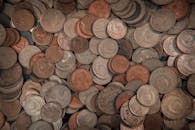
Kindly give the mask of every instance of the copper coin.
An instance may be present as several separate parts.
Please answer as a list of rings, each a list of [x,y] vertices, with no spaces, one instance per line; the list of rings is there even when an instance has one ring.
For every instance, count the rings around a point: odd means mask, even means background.
[[[121,120],[120,115],[118,114],[111,115],[107,114],[104,114],[100,116],[98,120],[98,125],[106,125],[114,129],[114,128],[118,128],[120,124]]]
[[[165,8],[163,8],[158,10],[151,16],[150,20],[150,24],[154,30],[161,32],[163,32],[167,31],[174,26],[174,25],[176,21],[176,17],[174,13],[169,9]]]
[[[159,68],[158,68],[151,73],[150,80],[150,84],[153,86],[158,89],[159,93],[164,94],[169,92],[173,90],[177,87],[178,83],[178,77],[176,73],[174,71],[167,67],[161,67]]]
[[[98,17],[96,17],[92,15],[87,15],[83,17],[80,22],[80,28],[81,30],[84,34],[92,37],[93,36],[92,27],[93,24],[97,18]]]
[[[192,75],[188,78],[187,84],[187,88],[190,93],[194,96],[195,94],[195,90],[193,86],[194,86],[195,82],[194,83],[195,79],[194,81],[195,77],[195,75],[194,74]]]
[[[20,52],[25,46],[29,45],[29,43],[27,39],[23,37],[21,37],[18,43],[14,45],[12,45],[12,47],[17,53],[21,53]]]
[[[53,63],[56,63],[62,59],[64,55],[64,51],[58,46],[52,46],[50,47],[46,50],[45,55],[48,60]]]
[[[111,64],[110,62],[111,65],[110,66],[113,72],[118,73],[122,73],[126,72],[129,66],[129,62],[127,58],[121,55],[115,55],[111,60]]]
[[[107,30],[108,34],[111,38],[119,40],[117,39],[121,39],[126,35],[127,31],[127,27],[126,26],[120,19],[116,18],[114,19],[113,19],[108,23]]]
[[[129,59],[131,58],[133,51],[132,43],[128,40],[124,39],[120,39],[122,40],[118,40],[118,45],[119,47],[118,54],[122,55]]]
[[[111,9],[108,3],[104,0],[97,0],[93,1],[90,5],[88,9],[88,13],[101,18],[108,18],[110,16],[111,10]]]
[[[2,112],[0,112],[0,128],[2,128],[5,122],[5,118]]]
[[[165,95],[162,100],[161,107],[161,111],[164,115],[170,119],[179,119],[183,118],[189,114],[192,110],[193,109],[193,105],[192,98],[184,93],[181,89],[176,89],[171,92]]]
[[[60,104],[54,102],[50,102],[48,103],[47,103],[44,105],[43,106],[41,109],[41,118],[46,121],[51,122],[55,122],[59,120],[60,118],[61,120],[62,114],[62,109],[60,105]]]
[[[193,30],[185,30],[183,31],[178,35],[176,43],[178,48],[183,52],[186,53],[194,53],[195,49],[193,35],[194,37],[195,31]]]
[[[30,71],[32,71],[32,69],[36,61],[41,58],[45,57],[45,54],[41,52],[39,53],[38,53],[32,56],[30,60],[30,69],[29,67]]]
[[[76,38],[72,39],[71,44],[71,49],[76,53],[81,53],[88,49],[89,47],[88,41],[85,39],[81,37],[74,37]]]
[[[54,1],[54,8],[58,9],[65,14],[68,14],[74,11],[75,9],[75,2],[73,1],[69,3],[60,2],[58,1]]]
[[[114,82],[119,82],[123,84],[123,85],[126,84],[127,84],[126,78],[126,74],[124,73],[116,75],[115,75],[112,80]]]
[[[17,61],[17,57],[16,53],[12,48],[8,47],[0,47],[0,69],[8,69],[12,67],[16,62]]]
[[[54,72],[54,68],[56,67],[45,58],[44,57],[39,59],[38,59],[33,66],[33,73],[37,76],[41,78],[47,78],[51,76]]]
[[[139,117],[132,114],[129,108],[129,103],[128,102],[130,101],[126,101],[121,107],[120,111],[120,115],[123,122],[127,125],[131,127],[135,127],[143,123],[143,122],[145,118],[144,116],[139,116]]]
[[[81,27],[81,23],[80,19],[77,23],[76,30],[78,35],[81,37],[88,39],[92,37],[91,35],[88,35],[82,32]]]
[[[161,5],[165,5],[170,3],[174,0],[152,0],[152,2],[154,2],[156,4]]]
[[[75,18],[70,18],[72,19],[68,19],[64,24],[64,31],[67,36],[71,38],[73,38],[77,36],[76,30],[76,26],[79,19]]]
[[[1,23],[0,26],[0,44],[1,46],[6,39],[6,31],[3,25]]]
[[[31,124],[32,123],[31,120],[30,116],[25,113],[26,112],[21,112],[18,116],[16,120],[16,128],[22,130],[26,130]]]
[[[52,34],[47,32],[44,30],[43,29],[41,26],[37,26],[39,27],[34,28],[32,32],[32,38],[34,42],[38,45],[49,45],[53,37],[53,35]]]
[[[142,85],[137,91],[137,99],[142,105],[150,107],[151,106],[155,104],[159,98],[159,94],[157,89],[151,85],[149,85],[145,84],[147,85]]]
[[[140,45],[141,47],[148,48],[153,47],[157,44],[158,44],[161,38],[161,34],[157,32],[156,32],[153,30],[152,29],[149,24],[146,24],[142,26],[137,28],[136,29],[134,33],[134,36],[135,40],[139,46]]]
[[[164,122],[165,126],[171,129],[177,130],[175,129],[181,129],[187,124],[187,120],[184,118],[176,120],[172,120],[165,117],[164,118]]]
[[[85,69],[76,69],[71,75],[70,80],[71,88],[76,91],[82,91],[88,89],[92,84],[92,77],[89,71]]]
[[[22,108],[22,106],[20,104],[19,100],[16,100],[12,102],[3,102],[2,104],[2,108],[1,109],[4,114],[7,118],[7,120],[11,121],[16,119]]]
[[[10,68],[5,70],[1,70],[0,77],[0,83],[1,87],[5,86],[4,87],[11,85],[15,83],[21,78],[22,74],[22,70],[21,66],[17,63],[12,67]]]
[[[35,130],[39,129],[44,130],[53,130],[53,128],[52,124],[49,123],[45,121],[41,120],[38,121],[34,122],[33,122],[28,129],[31,130]]]
[[[190,6],[189,2],[186,0],[172,0],[172,2],[167,5],[164,6],[170,9],[175,13],[176,19],[180,19],[188,15],[190,10],[189,6],[190,8]]]
[[[70,107],[74,109],[80,108],[83,107],[83,103],[81,102],[79,98],[79,94],[77,93],[75,93],[74,95],[73,93],[69,106]]]
[[[27,31],[31,29],[34,25],[35,21],[35,19],[32,13],[29,11],[25,9],[22,9],[15,11],[13,16],[12,17],[13,24],[15,25],[18,30],[23,31]]]
[[[144,126],[145,130],[153,130],[153,129],[157,130],[161,130],[163,125],[163,120],[161,116],[161,113],[159,112],[154,114],[148,115],[147,115],[144,122]]]
[[[74,129],[78,127],[76,120],[78,115],[78,112],[77,112],[73,114],[72,114],[68,122],[69,129],[72,130],[76,130]]]
[[[11,130],[11,127],[9,123],[7,122],[6,121],[4,125],[0,130]]]
[[[14,44],[16,39],[16,34],[12,31],[15,29],[10,28],[6,28],[6,38],[2,45],[5,46],[10,46]]]
[[[109,87],[104,88],[99,94],[97,98],[97,102],[98,106],[102,112],[106,113],[107,114],[115,114],[116,112],[114,105],[115,100],[117,96],[121,93],[121,89],[120,89],[116,87],[109,86]]]
[[[117,96],[115,103],[116,110],[120,110],[121,106],[127,101],[131,99],[134,95],[135,93],[131,91],[125,91],[121,93]]]
[[[150,73],[149,75],[149,70],[145,67],[143,65],[137,64],[138,65],[134,65],[130,67],[127,71],[126,78],[128,82],[134,80],[141,80],[144,84],[148,82],[149,77]]]
[[[49,10],[45,11],[40,20],[40,23],[44,30],[51,33],[59,32],[63,27],[65,21],[65,17],[63,13],[60,11],[56,9],[47,9]],[[56,17],[53,17],[54,16]]]

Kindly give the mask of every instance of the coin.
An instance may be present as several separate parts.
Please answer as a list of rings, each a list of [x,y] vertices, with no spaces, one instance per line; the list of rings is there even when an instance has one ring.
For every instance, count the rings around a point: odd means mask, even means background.
[[[144,123],[144,127],[146,130],[150,130],[154,129],[157,130],[161,130],[163,125],[163,120],[161,116],[161,114],[159,111],[158,113],[152,114],[148,114],[145,119]]]
[[[64,14],[68,14],[72,12],[73,10],[74,12],[75,6],[75,2],[74,1],[67,3],[62,2],[58,1],[54,1],[54,8],[56,8],[63,12]]]
[[[103,40],[99,43],[98,47],[98,51],[101,56],[105,58],[111,58],[115,55],[117,54],[118,49],[118,45],[117,41],[114,40],[110,38],[107,38]]]
[[[94,37],[90,39],[89,44],[89,48],[91,52],[97,55],[99,54],[98,51],[98,46],[101,41],[101,39]]]
[[[105,114],[110,114],[112,115],[116,113],[116,111],[114,107],[114,103],[115,99],[121,91],[122,90],[116,87],[109,86],[109,87],[104,88],[99,94],[97,98],[97,102],[98,106],[102,112],[107,113]]]
[[[116,53],[124,56],[128,59],[130,59],[132,55],[133,51],[132,43],[128,40],[126,39],[122,39],[118,40],[118,47],[119,45],[118,53]]]
[[[163,67],[165,64],[163,62],[156,58],[153,58],[146,60],[143,62],[141,63],[146,67],[147,67],[150,72],[160,67]]]
[[[40,23],[44,30],[51,33],[59,32],[63,27],[65,21],[65,17],[63,13],[60,11],[56,9],[47,9],[49,10],[45,11],[40,20]],[[56,17],[53,17],[54,16]]]
[[[2,128],[5,122],[5,118],[2,112],[0,112],[0,128]]]
[[[143,105],[149,107],[155,104],[159,98],[159,94],[157,89],[151,85],[149,85],[145,84],[147,85],[142,85],[137,91],[137,100]]]
[[[164,121],[165,126],[171,129],[181,129],[187,124],[187,120],[185,118],[176,120],[172,120],[165,117],[163,121]]]
[[[112,80],[114,82],[119,82],[123,84],[123,85],[127,84],[126,78],[126,74],[124,73],[116,75],[115,75]]]
[[[94,35],[98,38],[103,39],[108,37],[107,30],[106,31],[107,27],[107,26],[109,22],[109,20],[104,18],[100,18],[96,20],[93,24],[92,28]],[[102,0],[100,1],[105,1],[103,0]]]
[[[50,62],[55,63],[59,62],[63,57],[64,55],[64,51],[58,46],[51,46],[48,48],[47,49],[45,53],[45,56]]]
[[[73,72],[70,77],[70,84],[72,89],[76,91],[82,91],[88,89],[92,84],[92,77],[89,71],[85,69],[77,69],[74,71]]]
[[[30,116],[25,113],[26,112],[21,112],[18,116],[16,120],[16,129],[24,130],[28,128],[32,122],[31,121]]]
[[[65,108],[70,103],[71,99],[71,93],[69,89],[64,85],[58,84],[55,85],[48,89],[48,91],[46,91],[45,96],[46,103],[47,102],[56,102],[60,104],[62,108]]]
[[[174,13],[169,9],[165,8],[163,8],[158,10],[151,16],[150,20],[150,24],[153,29],[160,32],[165,32],[169,30],[169,29],[173,27],[176,21],[176,17]]]
[[[90,5],[88,9],[88,13],[101,18],[108,18],[110,16],[111,10],[111,9],[108,3],[104,0],[97,0],[93,1]]]
[[[54,122],[59,121],[57,120],[61,119],[62,115],[62,109],[60,105],[61,104],[59,104],[55,102],[50,102],[45,104],[44,104],[42,108],[41,109],[41,119],[46,120],[44,121],[52,122],[50,123]]]
[[[194,83],[195,75],[194,74],[190,76],[187,82],[187,88],[190,93],[194,96],[195,95],[195,91],[193,85],[194,87],[195,81]]]
[[[136,92],[138,88],[142,85],[143,85],[143,82],[140,80],[132,80],[128,82],[125,86],[125,90],[130,90],[128,91]]]
[[[11,128],[10,123],[8,123],[7,120],[4,124],[4,126],[0,129],[3,130],[10,130]]]
[[[77,111],[76,113],[72,114],[68,122],[69,129],[72,130],[73,130],[78,127],[77,123],[77,119],[78,113]]]
[[[134,33],[134,36],[135,40],[139,46],[140,44],[140,46],[145,48],[149,48],[153,47],[160,42],[161,36],[161,34],[157,32],[156,32],[153,30],[152,29],[148,23],[144,25],[137,28],[136,29]]]
[[[77,116],[77,120],[76,120],[79,127],[81,126],[85,126],[91,128],[93,128],[97,123],[97,115],[96,117],[95,113],[93,113],[87,110],[88,109],[84,109],[80,111]]]
[[[75,18],[70,18],[72,19],[67,19],[69,20],[65,21],[64,26],[64,31],[67,36],[71,38],[73,38],[77,36],[76,29],[76,25],[79,19]]]
[[[137,64],[138,65],[134,65],[130,67],[129,68],[126,73],[126,78],[128,82],[134,80],[140,80],[145,84],[147,83],[150,75],[149,72],[149,70],[145,67],[143,65]]]
[[[107,28],[107,32],[110,37],[114,39],[121,39],[126,35],[127,31],[127,27],[126,26],[120,19],[116,18],[114,19],[112,19],[108,24]]]
[[[72,39],[71,44],[71,49],[76,53],[81,53],[85,51],[89,48],[89,45],[87,40],[81,37],[76,37]]]
[[[77,94],[79,93],[75,93],[74,95],[73,93],[69,106],[70,107],[74,109],[81,108],[83,107],[83,103],[80,101],[79,94],[81,93]]]
[[[1,23],[0,26],[0,45],[2,45],[6,38],[6,31],[3,25]]]
[[[97,56],[94,54],[88,49],[89,50],[83,51],[85,52],[75,54],[76,58],[77,59],[79,63],[84,64],[91,64]]]
[[[34,122],[30,125],[29,130],[35,130],[39,129],[46,130],[53,130],[53,128],[52,124],[49,123],[45,121],[41,120]]]
[[[154,105],[151,106],[149,111],[148,114],[152,114],[156,113],[160,111],[161,103],[161,102],[160,98],[158,98]]]
[[[76,31],[77,31],[78,36],[88,39],[92,37],[91,35],[88,35],[84,33],[81,29],[81,21],[80,19],[77,23]]]
[[[61,31],[58,35],[57,40],[57,44],[58,42],[59,47],[65,50],[71,50],[71,41],[72,39],[68,37],[62,32]]]
[[[22,52],[21,51],[25,46],[29,45],[29,43],[27,39],[23,37],[21,37],[18,43],[14,45],[10,46],[18,53]]]

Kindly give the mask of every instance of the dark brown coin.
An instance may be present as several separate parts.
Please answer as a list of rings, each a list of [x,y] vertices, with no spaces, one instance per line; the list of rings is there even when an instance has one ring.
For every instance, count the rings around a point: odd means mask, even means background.
[[[61,1],[57,0],[55,1],[54,2],[54,8],[59,9],[62,13],[67,14],[68,14],[74,11],[75,7],[76,6],[74,1],[68,3],[64,3],[64,1]]]
[[[58,46],[51,46],[46,50],[45,55],[48,60],[53,63],[56,63],[62,59],[64,55],[64,51]]]
[[[110,16],[111,10],[111,9],[108,3],[104,0],[97,0],[93,1],[90,5],[88,9],[88,13],[101,18],[108,18]]]
[[[115,100],[118,95],[119,95],[121,91],[122,90],[116,87],[109,86],[109,87],[104,88],[99,94],[97,98],[97,102],[98,106],[102,112],[106,113],[107,114],[115,114],[116,112],[114,105]]]
[[[130,41],[125,39],[120,39],[122,40],[118,40],[118,45],[119,47],[118,54],[123,55],[127,58],[130,59],[132,55],[133,51],[133,49],[132,45]]]
[[[37,129],[44,130],[53,130],[53,128],[52,124],[49,123],[45,121],[39,120],[40,121],[33,122],[28,129],[29,130],[39,130]]]
[[[21,112],[18,116],[16,120],[16,128],[20,130],[24,130],[28,129],[28,128],[31,124],[32,123],[31,120],[30,116],[25,113],[26,112]]]
[[[15,11],[12,17],[12,21],[16,28],[21,31],[27,31],[31,29],[34,25],[35,21],[35,19],[32,13],[29,11],[25,9],[22,9]]]
[[[5,87],[11,85],[15,83],[21,78],[22,74],[22,69],[21,67],[18,63],[16,64],[12,67],[8,69],[4,70],[1,70],[0,77],[0,83],[1,87]]]
[[[8,47],[0,47],[0,69],[8,69],[12,67],[16,62],[17,60],[17,54],[16,53],[12,48]]]
[[[62,118],[62,109],[60,105],[60,104],[53,102],[48,102],[50,103],[46,103],[41,109],[41,118],[46,121],[51,122],[55,122]]]
[[[76,53],[81,53],[85,51],[89,48],[89,44],[87,40],[81,37],[76,37],[72,39],[71,44],[71,49]]]
[[[98,120],[98,125],[103,125],[103,124],[108,126],[114,129],[114,128],[118,128],[120,124],[121,120],[120,116],[121,115],[117,114],[112,115],[104,114],[100,116]]]
[[[144,129],[147,130],[161,130],[161,129],[163,125],[163,120],[161,116],[161,113],[159,112],[154,114],[148,115],[146,117],[144,123]]]
[[[2,128],[5,122],[5,118],[2,112],[0,112],[0,130]]]
[[[156,4],[161,5],[165,5],[170,3],[174,0],[152,0],[152,2],[154,2]]]
[[[187,88],[190,93],[194,96],[195,96],[195,86],[194,88],[195,82],[195,75],[194,74],[190,76],[187,83]]]
[[[33,73],[38,77],[43,78],[47,78],[51,76],[54,72],[55,67],[54,64],[53,64],[50,62],[44,57],[39,59],[34,63],[33,68]]]

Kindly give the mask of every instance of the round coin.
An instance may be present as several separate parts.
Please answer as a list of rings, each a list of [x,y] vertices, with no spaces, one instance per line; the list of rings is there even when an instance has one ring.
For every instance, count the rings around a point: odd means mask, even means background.
[[[48,48],[47,49],[45,53],[45,56],[50,62],[55,63],[59,62],[63,57],[64,55],[64,51],[58,46],[51,46]]]
[[[64,24],[64,31],[67,36],[71,38],[73,38],[77,36],[76,29],[76,25],[79,19],[75,18],[70,18],[72,19],[68,19]]]
[[[72,39],[71,44],[71,49],[76,53],[81,53],[85,51],[89,48],[89,44],[87,40],[81,37],[76,37]]]
[[[53,130],[53,128],[52,124],[51,124],[47,122],[42,120],[38,120],[38,121],[32,123],[28,129],[31,130],[39,130],[37,129],[46,130]]]

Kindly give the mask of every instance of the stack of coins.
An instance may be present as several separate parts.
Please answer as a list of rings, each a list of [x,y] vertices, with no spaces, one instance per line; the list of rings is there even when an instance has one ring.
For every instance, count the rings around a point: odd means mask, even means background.
[[[191,0],[80,0],[12,0],[0,1],[0,33],[0,130],[114,130],[194,130],[195,118],[195,37],[195,2]]]

